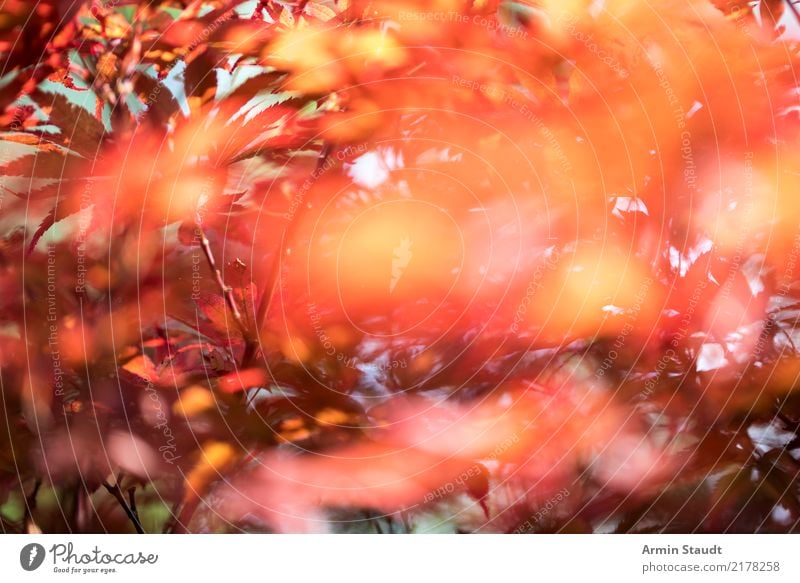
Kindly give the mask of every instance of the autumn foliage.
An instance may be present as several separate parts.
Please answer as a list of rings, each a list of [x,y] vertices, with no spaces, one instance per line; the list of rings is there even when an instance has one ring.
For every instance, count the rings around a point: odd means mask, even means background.
[[[487,0],[9,1],[0,6],[0,522],[4,532],[790,532],[800,525],[800,355],[796,349],[800,294],[800,85],[796,76],[798,12],[784,1]]]

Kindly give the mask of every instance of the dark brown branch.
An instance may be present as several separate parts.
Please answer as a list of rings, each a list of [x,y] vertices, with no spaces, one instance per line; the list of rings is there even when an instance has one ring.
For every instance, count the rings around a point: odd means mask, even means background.
[[[117,501],[133,525],[138,534],[144,534],[144,530],[140,522],[137,512],[134,512],[125,499],[119,485],[122,475],[117,478],[116,484],[112,485],[105,481],[104,480],[103,485],[106,489]]]
[[[131,510],[136,519],[140,521],[140,517],[138,511],[135,499],[135,491],[136,489],[135,486],[128,488],[128,503]]]

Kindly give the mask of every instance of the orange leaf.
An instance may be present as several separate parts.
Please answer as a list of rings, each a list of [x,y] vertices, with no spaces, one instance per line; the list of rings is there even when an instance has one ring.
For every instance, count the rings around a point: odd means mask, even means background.
[[[267,381],[266,376],[262,370],[258,369],[248,369],[236,371],[218,379],[218,385],[220,390],[227,393],[234,393],[261,386]]]

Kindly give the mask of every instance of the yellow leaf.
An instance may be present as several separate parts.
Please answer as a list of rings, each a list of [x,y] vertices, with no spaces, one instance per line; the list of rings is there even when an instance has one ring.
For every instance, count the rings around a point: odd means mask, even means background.
[[[186,477],[186,489],[185,498],[190,499],[201,496],[209,484],[231,467],[238,457],[238,453],[232,445],[224,442],[212,441],[203,445],[198,462],[188,473]]]
[[[313,2],[306,5],[305,12],[310,16],[321,21],[326,22],[336,17],[335,11],[328,7],[318,3]]]
[[[284,26],[289,27],[293,27],[295,23],[295,19],[293,13],[288,8],[284,8],[279,18],[279,22]]]
[[[182,391],[178,400],[173,404],[173,411],[177,414],[187,418],[195,416],[214,407],[215,405],[215,400],[210,390],[198,385],[193,385]]]
[[[320,426],[343,425],[350,421],[351,421],[351,416],[345,412],[334,408],[324,408],[317,413],[315,417]]]

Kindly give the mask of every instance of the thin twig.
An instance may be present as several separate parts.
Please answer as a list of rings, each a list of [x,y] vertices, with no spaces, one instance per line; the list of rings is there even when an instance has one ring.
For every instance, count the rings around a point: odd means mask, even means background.
[[[795,0],[787,0],[786,3],[793,14],[798,24],[800,24],[800,12],[795,4]]]
[[[201,236],[201,245],[208,264],[215,277],[217,284],[234,319],[242,335],[245,342],[245,356],[254,349],[248,348],[256,343],[249,329],[244,321],[235,298],[232,287],[226,285],[221,272],[217,265],[210,243],[201,225],[197,222],[196,227]]]
[[[141,522],[136,503],[135,498],[135,491],[137,487],[133,486],[128,489],[128,500],[129,506],[133,514],[139,522]]]
[[[126,514],[133,525],[138,534],[144,534],[144,530],[137,515],[128,504],[124,497],[119,485],[122,475],[120,474],[115,484],[111,485],[107,481],[103,481],[103,485],[110,494],[115,498]]]

